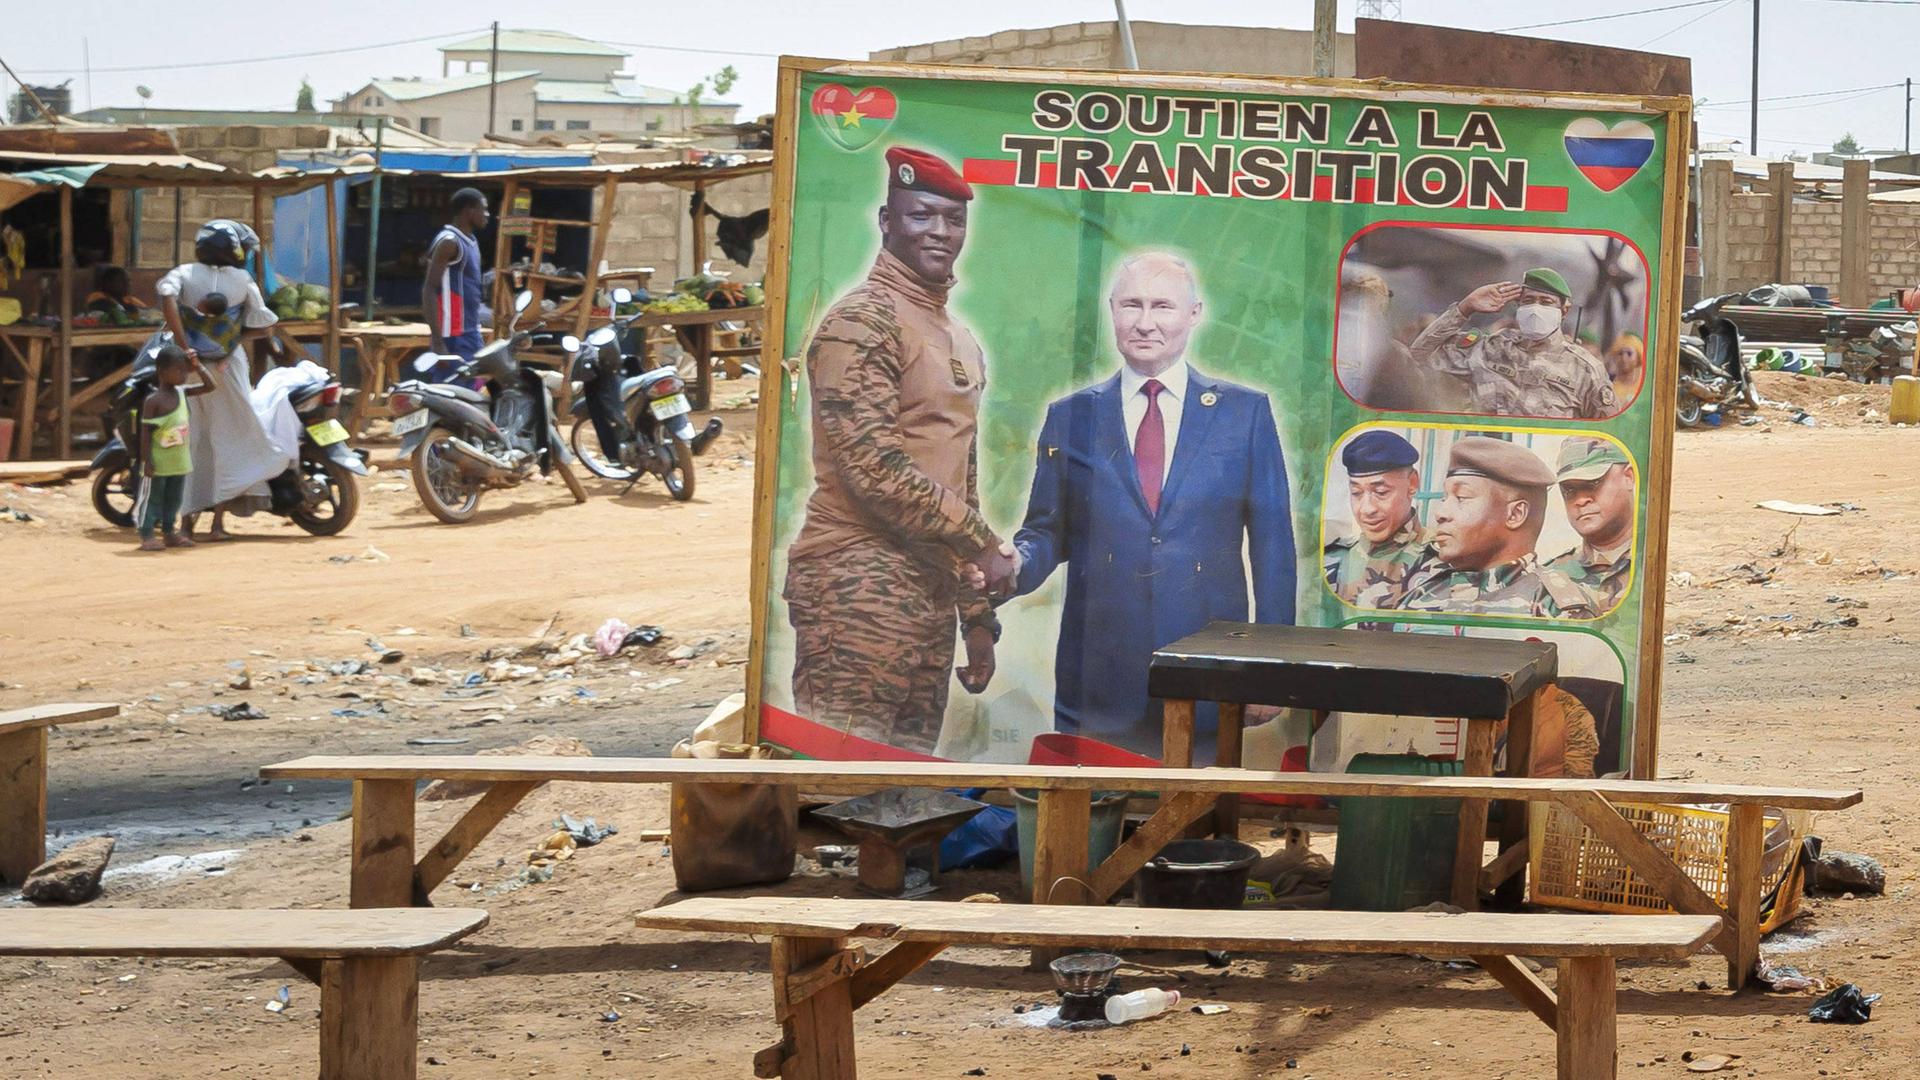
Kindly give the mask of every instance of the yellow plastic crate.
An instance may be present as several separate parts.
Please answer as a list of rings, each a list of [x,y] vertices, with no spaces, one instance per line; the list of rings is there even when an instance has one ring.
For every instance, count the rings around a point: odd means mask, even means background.
[[[1645,881],[1603,841],[1597,838],[1574,813],[1555,803],[1530,803],[1529,893],[1532,902],[1541,906],[1596,913],[1665,913],[1673,910],[1656,888]],[[1724,905],[1727,891],[1726,849],[1731,814],[1725,810],[1679,805],[1616,803],[1617,812],[1688,874],[1709,897]],[[1797,852],[1812,823],[1810,812],[1767,810],[1762,879],[1762,934],[1773,930],[1799,914],[1804,876]]]

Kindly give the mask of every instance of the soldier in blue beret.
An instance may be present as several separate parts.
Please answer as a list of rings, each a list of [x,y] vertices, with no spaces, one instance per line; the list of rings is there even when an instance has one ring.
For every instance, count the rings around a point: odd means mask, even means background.
[[[1328,587],[1345,603],[1359,608],[1382,609],[1395,607],[1413,573],[1431,556],[1428,536],[1415,511],[1415,497],[1419,489],[1419,452],[1407,439],[1391,431],[1374,428],[1348,441],[1340,455],[1347,474],[1350,511],[1355,530],[1325,543],[1323,566]]]

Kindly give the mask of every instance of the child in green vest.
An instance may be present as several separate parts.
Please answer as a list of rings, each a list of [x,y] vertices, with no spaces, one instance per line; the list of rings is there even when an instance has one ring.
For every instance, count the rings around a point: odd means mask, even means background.
[[[142,484],[135,512],[141,538],[141,551],[157,551],[167,547],[194,547],[190,538],[177,532],[176,523],[191,466],[187,397],[211,392],[214,381],[198,358],[171,344],[158,351],[155,364],[156,388],[146,397],[141,413]],[[190,373],[198,376],[198,385],[183,388]],[[156,528],[164,533],[164,544],[155,536]]]

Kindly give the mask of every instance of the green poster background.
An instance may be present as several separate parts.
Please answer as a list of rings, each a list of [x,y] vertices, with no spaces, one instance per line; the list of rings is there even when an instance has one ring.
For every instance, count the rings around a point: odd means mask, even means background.
[[[1186,355],[1200,371],[1270,394],[1286,458],[1298,556],[1297,623],[1337,627],[1357,618],[1322,584],[1321,521],[1329,452],[1357,425],[1453,424],[1482,431],[1603,432],[1626,446],[1640,477],[1636,560],[1627,600],[1598,621],[1539,623],[1542,629],[1600,635],[1620,661],[1625,681],[1621,760],[1629,762],[1640,665],[1648,494],[1661,463],[1654,460],[1653,415],[1658,364],[1648,357],[1646,381],[1630,408],[1605,422],[1470,417],[1370,410],[1343,393],[1332,364],[1339,260],[1356,232],[1383,221],[1613,232],[1637,247],[1647,260],[1647,342],[1661,341],[1667,127],[1664,113],[1482,105],[1381,98],[1411,158],[1419,108],[1436,109],[1440,131],[1457,131],[1469,111],[1484,110],[1494,117],[1506,148],[1494,158],[1525,157],[1531,186],[1566,188],[1564,213],[1018,188],[978,183],[948,311],[978,335],[988,370],[978,429],[980,505],[997,534],[1011,538],[1021,523],[1034,470],[1035,438],[1049,402],[1111,376],[1119,368],[1104,296],[1115,263],[1137,248],[1173,250],[1194,264],[1207,310]],[[926,150],[958,166],[966,159],[1012,160],[1002,137],[1034,134],[1034,94],[1049,87],[1085,92],[1089,87],[1055,83],[862,77],[843,72],[803,74],[793,109],[794,137],[783,356],[804,357],[814,329],[836,299],[866,277],[879,247],[875,218],[886,192],[885,150],[896,145]],[[1051,729],[1051,668],[1064,569],[1042,591],[1004,606],[1000,669],[986,703],[953,687],[942,751],[946,756],[1023,761],[1031,733]],[[778,451],[774,483],[764,624],[759,627],[761,704],[791,709],[792,644],[784,603],[785,551],[799,528],[812,481],[809,399],[803,366],[778,395]],[[1577,170],[1562,139],[1570,123],[1590,116],[1609,126],[1632,119],[1652,128],[1656,145],[1637,175],[1606,193]],[[808,107],[815,90],[828,84],[889,90],[899,104],[891,123],[865,119],[872,141],[849,150]],[[1184,92],[1189,96],[1329,103],[1332,149],[1338,149],[1365,100],[1341,96]],[[1397,623],[1514,626],[1513,620],[1396,613]],[[1119,149],[1138,137],[1123,130],[1102,136]],[[1170,150],[1178,135],[1155,138]],[[1459,296],[1482,282],[1461,281]]]

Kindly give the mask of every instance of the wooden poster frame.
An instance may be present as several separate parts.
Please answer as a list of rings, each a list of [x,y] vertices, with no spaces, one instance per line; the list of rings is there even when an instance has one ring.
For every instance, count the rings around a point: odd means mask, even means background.
[[[801,357],[784,354],[798,126],[804,109],[798,93],[803,75],[821,73],[854,79],[893,78],[1188,91],[1205,94],[1254,93],[1277,96],[1330,96],[1382,101],[1413,101],[1521,109],[1588,110],[1662,116],[1666,122],[1659,293],[1651,299],[1659,335],[1650,345],[1651,428],[1648,459],[1641,463],[1646,491],[1641,581],[1642,603],[1631,776],[1642,779],[1657,778],[1669,511],[1671,502],[1674,397],[1677,389],[1678,319],[1681,307],[1691,100],[1683,97],[1485,90],[1375,80],[1327,79],[1208,74],[880,63],[782,56],[778,71],[765,330],[762,348],[762,381],[756,428],[749,662],[746,678],[745,739],[757,742],[763,701],[764,655],[771,581],[774,504],[779,468],[781,418],[792,399]]]

